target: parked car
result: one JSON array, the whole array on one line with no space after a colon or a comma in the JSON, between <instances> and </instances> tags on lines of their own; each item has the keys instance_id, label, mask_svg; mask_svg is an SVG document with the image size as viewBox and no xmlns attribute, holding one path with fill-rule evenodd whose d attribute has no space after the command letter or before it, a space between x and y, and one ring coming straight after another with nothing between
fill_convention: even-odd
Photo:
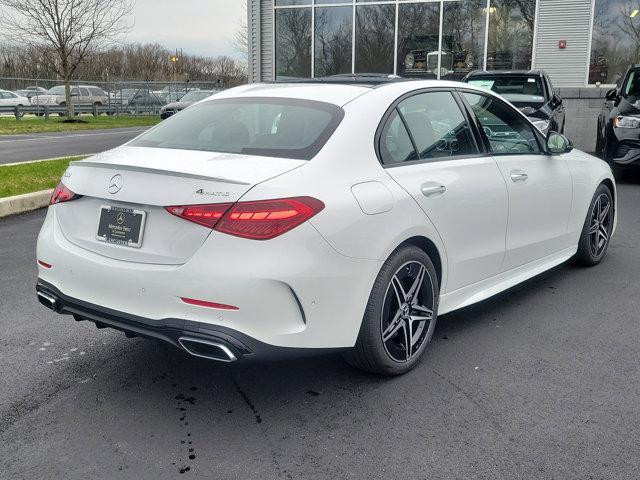
<instances>
[{"instance_id":1,"label":"parked car","mask_svg":"<svg viewBox=\"0 0 640 480\"><path fill-rule=\"evenodd\" d=\"M95 105L100 106L108 104L108 94L98 87L89 85L71 86L71 100L73 105ZM65 87L61 85L50 88L45 94L35 97L33 104L40 106L53 106L66 107ZM65 115L61 113L60 115Z\"/></svg>"},{"instance_id":2,"label":"parked car","mask_svg":"<svg viewBox=\"0 0 640 480\"><path fill-rule=\"evenodd\" d=\"M43 94L43 93L38 91L25 89L21 89L23 90L17 90L13 91L20 96L28 98L31 101L33 98Z\"/></svg>"},{"instance_id":3,"label":"parked car","mask_svg":"<svg viewBox=\"0 0 640 480\"><path fill-rule=\"evenodd\" d=\"M552 130L563 134L566 120L563 100L555 92L552 84L547 74L541 70L533 70L529 71L474 71L467 75L462 81L466 83L488 89L502 96L523 112L541 132L546 133Z\"/></svg>"},{"instance_id":4,"label":"parked car","mask_svg":"<svg viewBox=\"0 0 640 480\"><path fill-rule=\"evenodd\" d=\"M165 341L195 356L227 362L341 350L350 364L387 376L406 372L417 364L434 332L437 316L481 301L575 257L580 264L594 266L603 259L616 224L616 186L608 164L575 149L561 133L542 134L521 112L493 92L454 82L420 81L390 82L387 76L380 85L325 83L240 87L223 92L190 107L123 146L71 164L55 190L37 244L39 302L54 311L139 336ZM487 120L498 126L490 135L484 127Z\"/></svg>"},{"instance_id":5,"label":"parked car","mask_svg":"<svg viewBox=\"0 0 640 480\"><path fill-rule=\"evenodd\" d=\"M163 106L160 110L160 118L165 119L175 114L196 102L200 101L218 92L220 90L193 90L182 97L179 101L170 103Z\"/></svg>"},{"instance_id":6,"label":"parked car","mask_svg":"<svg viewBox=\"0 0 640 480\"><path fill-rule=\"evenodd\" d=\"M158 109L166 103L161 98L148 88L140 88L130 97L128 99L126 105L132 113L136 107L141 108L151 108Z\"/></svg>"},{"instance_id":7,"label":"parked car","mask_svg":"<svg viewBox=\"0 0 640 480\"><path fill-rule=\"evenodd\" d=\"M20 95L18 93L5 90L0 90L0 106L30 106L31 102L26 96Z\"/></svg>"},{"instance_id":8,"label":"parked car","mask_svg":"<svg viewBox=\"0 0 640 480\"><path fill-rule=\"evenodd\" d=\"M624 167L640 165L640 64L630 66L616 88L607 92L604 104L599 115L596 140L596 154L615 167Z\"/></svg>"}]
</instances>

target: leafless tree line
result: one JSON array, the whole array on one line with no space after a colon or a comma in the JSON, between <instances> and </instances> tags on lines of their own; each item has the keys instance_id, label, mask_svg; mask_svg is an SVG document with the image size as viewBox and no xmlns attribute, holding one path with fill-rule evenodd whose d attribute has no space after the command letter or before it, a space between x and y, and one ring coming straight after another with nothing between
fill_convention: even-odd
<instances>
[{"instance_id":1,"label":"leafless tree line","mask_svg":"<svg viewBox=\"0 0 640 480\"><path fill-rule=\"evenodd\" d=\"M246 82L246 64L226 56L208 57L184 54L178 57L175 68L170 59L175 53L158 44L132 44L128 45L113 47L101 52L90 52L83 63L78 66L74 74L74 79L82 79L100 81L135 80L144 81L212 81L220 79L226 86L234 86ZM49 55L42 46L19 46L0 43L0 77L34 78L60 78L57 71L48 61Z\"/></svg>"}]
</instances>

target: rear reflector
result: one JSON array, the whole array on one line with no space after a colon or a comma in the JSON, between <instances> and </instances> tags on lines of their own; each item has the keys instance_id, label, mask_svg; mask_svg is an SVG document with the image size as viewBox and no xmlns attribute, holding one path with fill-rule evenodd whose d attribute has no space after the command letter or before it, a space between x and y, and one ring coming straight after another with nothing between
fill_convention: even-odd
<instances>
[{"instance_id":1,"label":"rear reflector","mask_svg":"<svg viewBox=\"0 0 640 480\"><path fill-rule=\"evenodd\" d=\"M214 302L200 300L180 297L183 302L187 304L203 307L216 309L227 310L239 310L239 308L235 306L227 305Z\"/></svg>"},{"instance_id":2,"label":"rear reflector","mask_svg":"<svg viewBox=\"0 0 640 480\"><path fill-rule=\"evenodd\" d=\"M210 228L214 228L219 221L233 204L212 204L208 205L173 206L169 207L165 207L168 212L174 215Z\"/></svg>"},{"instance_id":3,"label":"rear reflector","mask_svg":"<svg viewBox=\"0 0 640 480\"><path fill-rule=\"evenodd\" d=\"M70 190L60 181L54 190L50 199L49 205L52 205L60 203L66 202L80 198L82 196L76 194Z\"/></svg>"},{"instance_id":4,"label":"rear reflector","mask_svg":"<svg viewBox=\"0 0 640 480\"><path fill-rule=\"evenodd\" d=\"M41 260L37 260L37 263L41 266L46 269L51 269L52 267L52 265L45 262Z\"/></svg>"},{"instance_id":5,"label":"rear reflector","mask_svg":"<svg viewBox=\"0 0 640 480\"><path fill-rule=\"evenodd\" d=\"M324 209L324 203L312 197L296 197L271 200L244 202L239 202L235 204L219 204L166 207L167 211L180 217L208 227L220 232L244 238L259 240L265 240L274 238L292 229L306 221Z\"/></svg>"}]
</instances>

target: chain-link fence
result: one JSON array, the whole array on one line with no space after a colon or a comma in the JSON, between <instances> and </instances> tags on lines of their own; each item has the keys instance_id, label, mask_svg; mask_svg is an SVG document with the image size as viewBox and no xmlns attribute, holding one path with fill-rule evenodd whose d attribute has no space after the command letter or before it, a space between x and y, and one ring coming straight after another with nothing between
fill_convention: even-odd
<instances>
[{"instance_id":1,"label":"chain-link fence","mask_svg":"<svg viewBox=\"0 0 640 480\"><path fill-rule=\"evenodd\" d=\"M76 113L83 113L119 115L157 115L163 106L184 99L189 102L192 96L195 101L234 85L232 79L217 78L210 81L187 81L176 82L168 81L131 81L127 80L99 81L74 80L71 84L71 101ZM0 114L34 114L47 117L50 113L62 115L66 108L66 97L62 80L49 79L0 77ZM20 111L15 110L16 105L20 107ZM5 95L8 91L15 95ZM22 100L16 100L16 95ZM28 104L23 100L28 98ZM2 90L6 91L4 96Z\"/></svg>"}]
</instances>

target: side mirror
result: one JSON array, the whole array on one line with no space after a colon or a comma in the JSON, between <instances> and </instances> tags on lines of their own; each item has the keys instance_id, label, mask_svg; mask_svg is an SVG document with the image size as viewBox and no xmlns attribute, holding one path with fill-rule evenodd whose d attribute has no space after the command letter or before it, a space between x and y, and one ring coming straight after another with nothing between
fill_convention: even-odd
<instances>
[{"instance_id":1,"label":"side mirror","mask_svg":"<svg viewBox=\"0 0 640 480\"><path fill-rule=\"evenodd\" d=\"M563 104L563 99L556 94L553 95L552 101L553 105L557 107Z\"/></svg>"},{"instance_id":2,"label":"side mirror","mask_svg":"<svg viewBox=\"0 0 640 480\"><path fill-rule=\"evenodd\" d=\"M606 92L605 99L609 101L613 101L617 100L618 95L617 93L617 89L613 89Z\"/></svg>"},{"instance_id":3,"label":"side mirror","mask_svg":"<svg viewBox=\"0 0 640 480\"><path fill-rule=\"evenodd\" d=\"M555 132L551 132L547 135L546 144L547 152L553 155L557 155L567 153L573 150L573 146L569 139L563 135L559 133Z\"/></svg>"}]
</instances>

